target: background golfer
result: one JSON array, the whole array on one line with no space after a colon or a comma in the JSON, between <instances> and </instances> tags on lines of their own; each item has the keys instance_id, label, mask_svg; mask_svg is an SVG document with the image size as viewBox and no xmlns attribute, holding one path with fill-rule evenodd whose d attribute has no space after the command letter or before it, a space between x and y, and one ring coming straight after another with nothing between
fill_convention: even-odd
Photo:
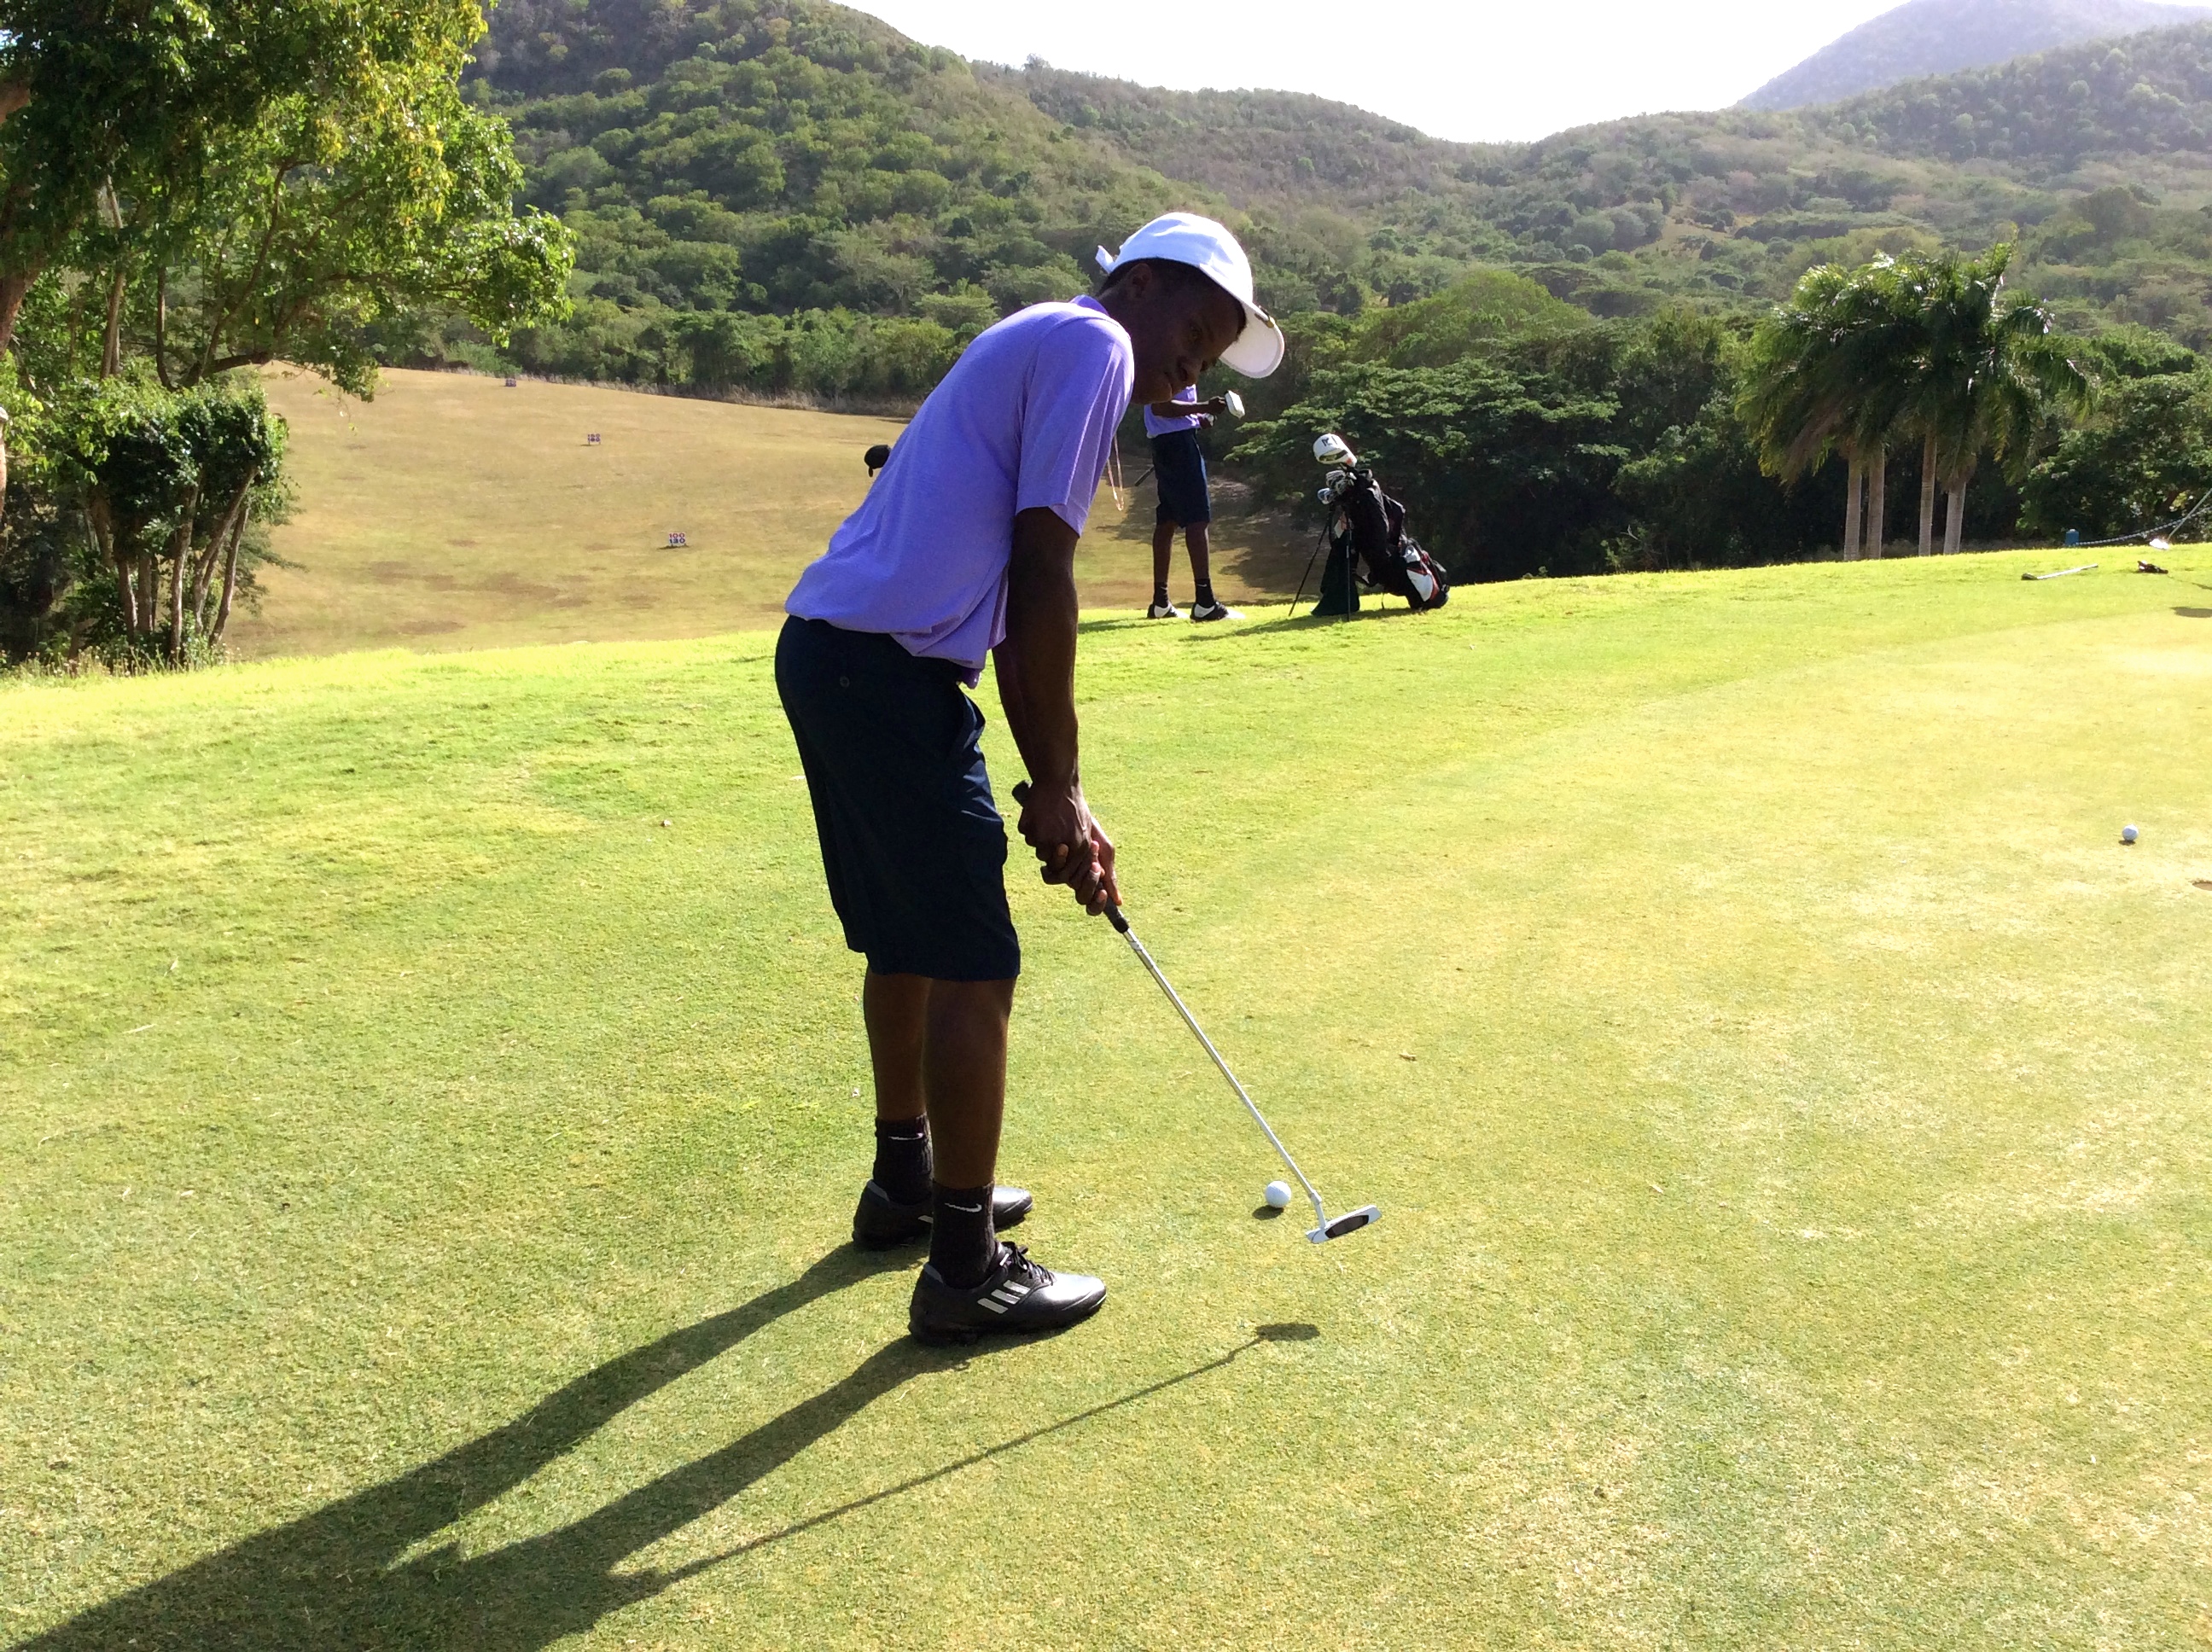
<instances>
[{"instance_id":1,"label":"background golfer","mask_svg":"<svg viewBox=\"0 0 2212 1652\"><path fill-rule=\"evenodd\" d=\"M1153 593L1147 616L1164 619L1179 616L1169 597L1169 576L1175 532L1179 525L1183 531L1194 581L1193 621L1206 622L1233 617L1235 612L1216 600L1210 582L1209 536L1211 515L1210 490L1204 452L1197 433L1228 409L1224 398L1200 402L1194 386L1169 400L1146 405L1143 420L1150 442L1158 502L1153 544Z\"/></svg>"},{"instance_id":2,"label":"background golfer","mask_svg":"<svg viewBox=\"0 0 2212 1652\"><path fill-rule=\"evenodd\" d=\"M1217 359L1255 377L1273 371L1283 354L1280 331L1255 304L1246 254L1220 224L1176 213L1146 224L1113 259L1097 296L1029 307L982 333L918 411L867 496L790 593L775 675L809 785L830 891L850 947L867 958L863 998L878 1114L876 1161L854 1219L856 1243L886 1246L930 1235L930 1251L911 1301L910 1329L925 1340L966 1340L984 1331L1049 1329L1095 1313L1106 1291L1097 1278L1048 1272L995 1232L1030 1212L1028 1193L995 1187L1008 1029L1020 955L1002 884L1007 841L979 746L984 717L966 692L993 654L1000 699L1031 785L1018 824L1049 882L1064 884L1093 913L1117 896L1112 844L1090 814L1080 782L1073 681L1078 626L1073 554L1130 398L1162 402L1193 384Z\"/></svg>"}]
</instances>

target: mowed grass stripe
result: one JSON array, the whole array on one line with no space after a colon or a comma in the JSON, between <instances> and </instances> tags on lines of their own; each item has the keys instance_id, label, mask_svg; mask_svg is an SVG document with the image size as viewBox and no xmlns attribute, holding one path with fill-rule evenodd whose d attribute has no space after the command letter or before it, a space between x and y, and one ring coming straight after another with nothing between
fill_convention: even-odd
<instances>
[{"instance_id":1,"label":"mowed grass stripe","mask_svg":"<svg viewBox=\"0 0 2212 1652\"><path fill-rule=\"evenodd\" d=\"M2210 633L2176 610L2206 572L2021 585L2015 557L1471 590L1438 616L1213 633L1101 621L1085 638L1086 775L1118 839L1141 932L1328 1192L1385 1206L1376 1230L1321 1251L1250 1212L1272 1169L1262 1144L1120 944L1012 868L1030 966L1017 1034L1006 1174L1037 1187L1039 1253L1108 1275L1107 1314L1071 1336L946 1363L900 1341L910 1257L876 1272L836 1256L866 1142L865 1047L768 673L768 640L290 662L174 681L23 687L0 696L7 965L1 1595L43 1644L473 1644L836 1645L1006 1637L1042 1646L1213 1644L1279 1631L1407 1645L2186 1645L2203 1608L2207 1128L2202 1092ZM1304 1322L1314 1340L1254 1341L1259 1325ZM993 708L1000 786L1017 772Z\"/></svg>"}]
</instances>

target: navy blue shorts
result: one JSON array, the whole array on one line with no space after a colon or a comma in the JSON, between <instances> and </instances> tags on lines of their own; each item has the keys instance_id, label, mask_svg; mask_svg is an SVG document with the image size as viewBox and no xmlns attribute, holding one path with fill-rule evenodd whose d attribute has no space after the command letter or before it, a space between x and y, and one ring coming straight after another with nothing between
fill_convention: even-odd
<instances>
[{"instance_id":1,"label":"navy blue shorts","mask_svg":"<svg viewBox=\"0 0 2212 1652\"><path fill-rule=\"evenodd\" d=\"M809 785L829 890L849 948L866 956L872 971L962 981L1008 980L1019 975L1020 953L1003 885L1008 836L994 802L980 744L984 716L963 689L961 668L949 661L916 658L887 635L855 632L793 616L782 628L775 675Z\"/></svg>"},{"instance_id":2,"label":"navy blue shorts","mask_svg":"<svg viewBox=\"0 0 2212 1652\"><path fill-rule=\"evenodd\" d=\"M1184 430L1152 437L1151 443L1158 499L1158 521L1184 525L1207 524L1211 519L1210 493L1203 450L1195 430Z\"/></svg>"}]
</instances>

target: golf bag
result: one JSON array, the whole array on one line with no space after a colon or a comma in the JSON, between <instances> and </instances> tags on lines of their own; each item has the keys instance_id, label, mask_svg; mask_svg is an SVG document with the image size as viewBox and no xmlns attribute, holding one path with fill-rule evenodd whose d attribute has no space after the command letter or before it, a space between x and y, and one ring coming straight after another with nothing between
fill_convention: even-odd
<instances>
[{"instance_id":1,"label":"golf bag","mask_svg":"<svg viewBox=\"0 0 2212 1652\"><path fill-rule=\"evenodd\" d=\"M1316 612L1322 615L1358 611L1358 593L1353 586L1354 560L1364 568L1364 584L1402 598L1417 611L1443 606L1449 598L1449 585L1442 568L1405 531L1406 511L1401 502L1384 493L1370 472L1363 468L1346 473L1335 495L1335 526Z\"/></svg>"}]
</instances>

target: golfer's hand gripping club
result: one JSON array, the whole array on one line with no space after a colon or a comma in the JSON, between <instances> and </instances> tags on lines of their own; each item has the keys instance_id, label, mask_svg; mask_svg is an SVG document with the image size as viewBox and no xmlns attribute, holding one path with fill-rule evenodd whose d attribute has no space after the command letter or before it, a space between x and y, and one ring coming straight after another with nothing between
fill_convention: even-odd
<instances>
[{"instance_id":1,"label":"golfer's hand gripping club","mask_svg":"<svg viewBox=\"0 0 2212 1652\"><path fill-rule=\"evenodd\" d=\"M1318 1243L1353 1232L1379 1219L1379 1207L1370 1205L1331 1220L1321 1194L1306 1176L1133 929L1116 901L1108 899L1102 914L1125 940L1181 1017L1307 1194L1316 1214L1316 1227L1308 1233L1309 1241ZM1025 802L1030 790L1026 783L1018 783L1012 790L1017 803Z\"/></svg>"},{"instance_id":2,"label":"golfer's hand gripping club","mask_svg":"<svg viewBox=\"0 0 2212 1652\"><path fill-rule=\"evenodd\" d=\"M1073 818L1058 828L1040 824L1031 801L1036 793L1026 781L1014 787L1015 800L1024 807L1018 823L1023 835L1036 853L1044 882L1066 885L1086 910L1096 915L1119 896L1114 872L1115 847L1090 812L1077 787L1070 793L1074 806Z\"/></svg>"}]
</instances>

